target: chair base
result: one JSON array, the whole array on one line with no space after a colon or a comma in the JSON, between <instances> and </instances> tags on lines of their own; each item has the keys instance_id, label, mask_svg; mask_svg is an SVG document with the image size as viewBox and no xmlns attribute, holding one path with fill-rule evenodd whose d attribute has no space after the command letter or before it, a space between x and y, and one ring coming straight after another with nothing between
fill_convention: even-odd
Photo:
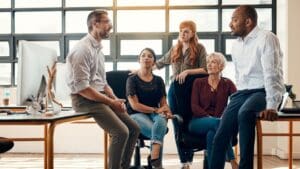
<instances>
[{"instance_id":1,"label":"chair base","mask_svg":"<svg viewBox=\"0 0 300 169\"><path fill-rule=\"evenodd\" d=\"M207 156L206 154L203 160L203 169L208 169L208 163Z\"/></svg>"},{"instance_id":2,"label":"chair base","mask_svg":"<svg viewBox=\"0 0 300 169\"><path fill-rule=\"evenodd\" d=\"M128 169L153 169L148 167L150 166L132 166Z\"/></svg>"}]
</instances>

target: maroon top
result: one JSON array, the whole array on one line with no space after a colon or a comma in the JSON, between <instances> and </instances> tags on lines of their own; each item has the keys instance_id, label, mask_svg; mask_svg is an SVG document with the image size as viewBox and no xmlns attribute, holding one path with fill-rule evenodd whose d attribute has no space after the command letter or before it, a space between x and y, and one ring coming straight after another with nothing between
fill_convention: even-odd
<instances>
[{"instance_id":1,"label":"maroon top","mask_svg":"<svg viewBox=\"0 0 300 169\"><path fill-rule=\"evenodd\" d=\"M230 79L224 78L222 77L217 87L217 89L212 91L212 87L209 85L208 81L208 77L204 77L206 78L200 78L195 80L193 84L191 102L191 108L193 113L193 117L204 117L206 116L221 117L222 114L224 110L227 105L228 99L229 96L237 90L234 84Z\"/></svg>"}]
</instances>

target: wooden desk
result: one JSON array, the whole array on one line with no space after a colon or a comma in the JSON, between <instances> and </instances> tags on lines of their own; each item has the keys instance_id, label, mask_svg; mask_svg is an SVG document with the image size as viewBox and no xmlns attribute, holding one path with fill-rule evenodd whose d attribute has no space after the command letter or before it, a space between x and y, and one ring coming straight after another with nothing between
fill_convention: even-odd
<instances>
[{"instance_id":1,"label":"wooden desk","mask_svg":"<svg viewBox=\"0 0 300 169\"><path fill-rule=\"evenodd\" d=\"M9 138L9 140L18 141L44 141L44 169L53 169L54 165L54 142L53 144L55 127L59 124L76 121L89 118L92 117L87 113L76 113L72 111L63 111L57 115L49 117L41 116L23 115L25 114L19 115L18 114L14 115L0 116L0 125L34 125L43 126L44 128L44 137L40 138Z\"/></svg>"},{"instance_id":2,"label":"wooden desk","mask_svg":"<svg viewBox=\"0 0 300 169\"><path fill-rule=\"evenodd\" d=\"M262 130L261 120L259 118L256 122L257 132L257 167L258 169L262 169L263 168L262 161L262 156L263 140L263 136L285 136L289 138L288 147L288 165L289 169L292 169L293 167L293 136L300 136L300 133L294 133L293 128L293 122L299 122L300 120L300 114L297 114L295 115L279 113L279 117L277 121L282 122L288 122L288 132L286 133L272 133L274 132L268 133L263 133Z\"/></svg>"}]
</instances>

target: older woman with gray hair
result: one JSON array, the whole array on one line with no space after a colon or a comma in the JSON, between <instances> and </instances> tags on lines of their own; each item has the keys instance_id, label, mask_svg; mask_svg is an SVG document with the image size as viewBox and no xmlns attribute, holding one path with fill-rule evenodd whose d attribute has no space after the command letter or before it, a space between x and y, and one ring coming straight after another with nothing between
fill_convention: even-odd
<instances>
[{"instance_id":1,"label":"older woman with gray hair","mask_svg":"<svg viewBox=\"0 0 300 169\"><path fill-rule=\"evenodd\" d=\"M226 60L222 53L214 52L207 56L206 60L208 76L204 78L195 79L192 90L191 108L193 113L193 117L189 125L189 130L193 133L197 134L206 135L206 140L207 144L206 153L208 161L208 169L211 164L211 155L212 145L214 137L219 125L220 119L224 110L227 105L228 99L230 95L236 92L236 88L234 84L230 79L222 77L222 70L225 68ZM231 145L228 145L227 158L231 163L233 169L237 169L238 167Z\"/></svg>"}]
</instances>

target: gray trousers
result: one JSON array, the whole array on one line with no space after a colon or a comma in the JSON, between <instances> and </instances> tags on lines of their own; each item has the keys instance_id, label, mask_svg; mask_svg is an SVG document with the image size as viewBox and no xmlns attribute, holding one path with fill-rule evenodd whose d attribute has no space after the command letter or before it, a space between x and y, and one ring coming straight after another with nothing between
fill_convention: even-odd
<instances>
[{"instance_id":1,"label":"gray trousers","mask_svg":"<svg viewBox=\"0 0 300 169\"><path fill-rule=\"evenodd\" d=\"M135 144L138 138L140 131L139 127L134 120L132 120L128 114L124 113L116 112L109 107L109 106L102 103L92 101L85 98L80 95L76 94L71 94L72 101L72 105L74 110L80 112L89 112L95 120L98 125L103 129L110 135L109 156L109 164L108 162L109 169L128 169L130 166L130 162L134 149Z\"/></svg>"}]
</instances>

